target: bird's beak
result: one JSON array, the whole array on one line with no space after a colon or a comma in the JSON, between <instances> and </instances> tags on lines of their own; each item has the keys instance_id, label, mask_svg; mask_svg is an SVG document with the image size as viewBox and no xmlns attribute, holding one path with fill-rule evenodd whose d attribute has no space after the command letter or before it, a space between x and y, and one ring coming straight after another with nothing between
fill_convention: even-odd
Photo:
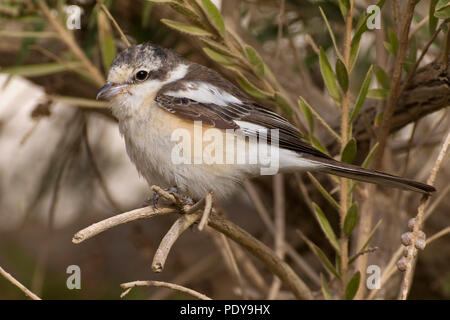
<instances>
[{"instance_id":1,"label":"bird's beak","mask_svg":"<svg viewBox=\"0 0 450 320\"><path fill-rule=\"evenodd\" d=\"M127 88L128 84L117 84L109 82L106 82L105 84L100 90L97 95L96 99L107 99L112 97L118 94L125 92L126 88Z\"/></svg>"}]
</instances>

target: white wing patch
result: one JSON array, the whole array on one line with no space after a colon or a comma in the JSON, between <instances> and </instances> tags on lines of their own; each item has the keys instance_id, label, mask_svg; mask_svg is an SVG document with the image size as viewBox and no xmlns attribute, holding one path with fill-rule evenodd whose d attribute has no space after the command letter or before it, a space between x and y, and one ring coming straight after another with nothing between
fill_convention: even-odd
<instances>
[{"instance_id":1,"label":"white wing patch","mask_svg":"<svg viewBox=\"0 0 450 320\"><path fill-rule=\"evenodd\" d=\"M242 130L247 130L252 132L256 132L260 130L267 130L267 128L263 126L255 124L250 122L244 121L234 120L235 124L239 126Z\"/></svg>"},{"instance_id":2,"label":"white wing patch","mask_svg":"<svg viewBox=\"0 0 450 320\"><path fill-rule=\"evenodd\" d=\"M164 94L174 97L183 98L188 98L201 103L214 104L222 106L226 106L230 104L240 104L243 102L231 94L212 85L205 82L188 82L183 90L165 92Z\"/></svg>"}]
</instances>

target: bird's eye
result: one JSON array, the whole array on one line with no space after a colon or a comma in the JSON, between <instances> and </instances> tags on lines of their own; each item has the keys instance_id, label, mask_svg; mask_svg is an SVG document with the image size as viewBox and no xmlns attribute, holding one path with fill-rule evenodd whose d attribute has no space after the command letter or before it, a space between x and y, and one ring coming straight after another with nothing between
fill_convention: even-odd
<instances>
[{"instance_id":1,"label":"bird's eye","mask_svg":"<svg viewBox=\"0 0 450 320\"><path fill-rule=\"evenodd\" d=\"M141 81L147 80L146 79L148 75L148 72L144 70L142 70L138 71L135 75L135 79Z\"/></svg>"}]
</instances>

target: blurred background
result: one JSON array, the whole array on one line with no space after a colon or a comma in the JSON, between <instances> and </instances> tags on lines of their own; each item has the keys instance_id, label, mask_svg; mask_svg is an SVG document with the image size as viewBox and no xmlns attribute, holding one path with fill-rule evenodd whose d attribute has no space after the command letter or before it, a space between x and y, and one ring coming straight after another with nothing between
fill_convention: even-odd
<instances>
[{"instance_id":1,"label":"blurred background","mask_svg":"<svg viewBox=\"0 0 450 320\"><path fill-rule=\"evenodd\" d=\"M164 272L157 274L151 271L151 262L160 241L177 217L168 215L121 225L75 246L71 240L76 232L93 223L119 213L143 206L151 194L146 182L139 177L128 157L115 120L103 102L94 99L114 55L126 47L115 27L95 0L55 1L1 0L0 9L0 266L43 299L119 299L121 283L136 280L160 280L181 284L218 299L242 299L241 285L223 253L220 241L210 232L201 232L194 227L186 231L176 243L168 258ZM319 67L318 48L324 48L334 67L333 43L319 8L323 9L338 44L343 43L345 28L339 1L214 0L220 10L227 30L243 43L251 45L271 71L273 85L283 98L268 99L251 88L245 87L261 102L288 117L304 131L309 122L295 102L301 95L334 130L339 131L339 110L328 93ZM439 1L419 1L414 10L405 62L405 75L412 69L425 47L429 45L416 73L399 99L383 164L384 171L426 182L450 124L448 108L450 99L448 63L448 26L433 38L437 26L445 25L442 19L434 19L430 7ZM371 91L353 128L358 148L354 163L362 163L373 145L377 122L389 88L382 83L390 80L395 57L391 52L398 44L399 24L406 1L387 0L381 11L381 29L364 32L348 89L355 100L370 64L375 64L386 73L373 77L370 86ZM281 179L285 214L285 240L295 252L285 256L286 261L312 289L321 298L320 274L328 274L315 255L295 230L299 230L333 260L333 250L321 232L311 210L311 202L319 203L334 229L338 230L339 218L308 176L291 174ZM189 16L172 3L159 4L142 0L105 1L103 1L131 43L150 41L175 50L184 57L217 70L238 85L243 85L224 58L203 50L205 43L192 35L174 30L159 20L189 21ZM369 264L378 264L383 271L400 245L400 235L407 230L407 221L416 214L420 195L381 187L373 194L368 194L365 184L359 184L354 193L360 209L359 215L364 217L364 200L373 197L373 225L382 220L370 243ZM242 191L220 205L228 218L270 247L274 248L274 238L261 217L260 204L272 220L274 216L274 178L263 176L242 187ZM450 299L450 236L444 235L420 252L410 297L418 299ZM423 231L429 236L450 226L450 199L449 195L450 167L447 156L440 169L435 185L438 190L428 208L431 213ZM248 262L254 269L241 267L250 298L264 298L273 276L261 263L233 244L232 249L240 265ZM158 288L138 288L129 293L127 299L185 299L185 294ZM327 129L316 119L314 132L319 144L334 156L340 151ZM396 270L374 298L396 298L401 274ZM71 264L81 267L81 290L70 290L66 287L67 269ZM24 299L24 294L0 276L0 299ZM69 30L66 24L72 13L66 8L75 4L81 11L79 29ZM354 25L366 12L367 7L376 1L356 0ZM316 175L317 180L337 199L336 182L328 177ZM67 34L71 37L96 71L89 69L67 42ZM245 78L253 85L263 87L264 81L247 71ZM282 287L276 298L293 298L287 289ZM306 271L296 257L308 265L312 271ZM352 252L357 252L355 239L351 244ZM66 34L59 31L55 24L64 27ZM256 192L259 203L248 192Z\"/></svg>"}]
</instances>

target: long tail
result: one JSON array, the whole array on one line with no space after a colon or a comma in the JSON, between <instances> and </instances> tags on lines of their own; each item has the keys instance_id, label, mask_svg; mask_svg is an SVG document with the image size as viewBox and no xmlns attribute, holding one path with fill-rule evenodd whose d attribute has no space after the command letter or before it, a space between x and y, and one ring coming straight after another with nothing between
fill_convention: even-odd
<instances>
[{"instance_id":1,"label":"long tail","mask_svg":"<svg viewBox=\"0 0 450 320\"><path fill-rule=\"evenodd\" d=\"M384 185L426 194L436 191L435 187L412 180L388 174L373 170L365 169L359 166L344 163L331 159L325 159L312 156L307 159L318 164L317 171L331 174L365 182L376 184Z\"/></svg>"}]
</instances>

